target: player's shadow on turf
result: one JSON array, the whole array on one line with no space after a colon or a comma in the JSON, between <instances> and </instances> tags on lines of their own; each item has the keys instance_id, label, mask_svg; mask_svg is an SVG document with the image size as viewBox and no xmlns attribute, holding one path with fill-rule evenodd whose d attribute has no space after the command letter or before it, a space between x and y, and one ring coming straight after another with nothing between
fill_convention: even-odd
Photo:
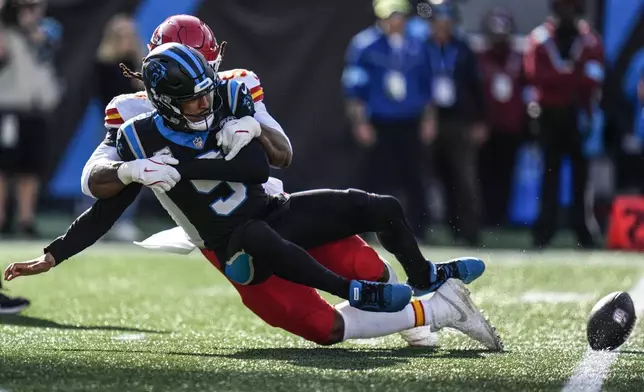
<instances>
[{"instance_id":1,"label":"player's shadow on turf","mask_svg":"<svg viewBox=\"0 0 644 392\"><path fill-rule=\"evenodd\" d=\"M274 348L242 350L229 355L217 355L233 359L250 360L264 360L269 359L287 362L295 366L329 369L346 369L346 364L351 363L351 370L364 370L395 366L399 364L407 364L410 359L422 357L430 358L468 358L477 359L484 358L483 353L490 353L485 350L435 350L424 348L411 348L407 347L396 349L350 349L340 348L336 349L326 348L305 349L301 348Z\"/></svg>"},{"instance_id":2,"label":"player's shadow on turf","mask_svg":"<svg viewBox=\"0 0 644 392\"><path fill-rule=\"evenodd\" d=\"M334 370L347 370L347 363L351 363L350 370L365 370L390 367L400 364L408 364L410 359L425 358L460 358L481 359L485 357L481 354L491 354L489 350L436 350L424 348L415 348L408 347L396 349L380 349L314 348L269 348L240 350L231 354L187 352L168 352L149 350L111 349L59 349L55 351L86 352L118 352L156 354L191 357L212 358L223 358L243 360L269 360L282 361L295 366ZM219 348L223 350L231 350L228 348ZM505 354L506 352L493 354Z\"/></svg>"},{"instance_id":3,"label":"player's shadow on turf","mask_svg":"<svg viewBox=\"0 0 644 392\"><path fill-rule=\"evenodd\" d=\"M0 325L8 325L25 327L44 328L48 328L68 330L91 330L114 331L148 333L160 333L158 334L170 333L167 331L161 331L121 326L90 326L76 325L62 324L49 320L22 315L0 315Z\"/></svg>"}]
</instances>

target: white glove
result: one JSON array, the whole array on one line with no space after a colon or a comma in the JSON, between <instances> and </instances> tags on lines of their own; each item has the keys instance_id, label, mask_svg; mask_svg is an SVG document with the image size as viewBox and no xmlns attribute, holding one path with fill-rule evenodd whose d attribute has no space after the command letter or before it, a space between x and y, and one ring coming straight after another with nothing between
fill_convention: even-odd
<instances>
[{"instance_id":1,"label":"white glove","mask_svg":"<svg viewBox=\"0 0 644 392\"><path fill-rule=\"evenodd\" d=\"M175 165L180 162L173 157L167 154L145 159L139 159L123 163L118 169L117 173L121 181L125 184L136 182L148 187L157 192L164 193L172 189L181 178L179 172L170 165Z\"/></svg>"},{"instance_id":2,"label":"white glove","mask_svg":"<svg viewBox=\"0 0 644 392\"><path fill-rule=\"evenodd\" d=\"M217 143L223 150L226 155L225 160L230 161L238 154L240 150L251 142L255 138L261 136L261 127L258 121L250 116L245 116L244 118L229 121L224 126L216 135Z\"/></svg>"}]
</instances>

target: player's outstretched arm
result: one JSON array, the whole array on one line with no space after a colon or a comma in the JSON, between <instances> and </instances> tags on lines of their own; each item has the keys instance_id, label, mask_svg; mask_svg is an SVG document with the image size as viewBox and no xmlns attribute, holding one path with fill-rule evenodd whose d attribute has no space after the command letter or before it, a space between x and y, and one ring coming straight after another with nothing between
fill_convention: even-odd
<instances>
[{"instance_id":1,"label":"player's outstretched arm","mask_svg":"<svg viewBox=\"0 0 644 392\"><path fill-rule=\"evenodd\" d=\"M97 201L71 224L66 233L55 240L44 249L44 254L38 258L23 262L14 263L7 267L4 274L5 280L11 280L21 276L35 275L46 272L53 267L60 264L65 260L79 253L93 244L106 234L116 221L136 198L142 187L140 184L132 184L125 187L122 192L112 198Z\"/></svg>"},{"instance_id":2,"label":"player's outstretched arm","mask_svg":"<svg viewBox=\"0 0 644 392\"><path fill-rule=\"evenodd\" d=\"M214 180L236 182L251 184L261 184L267 181L270 173L270 168L266 154L259 142L254 139L249 143L247 147L241 150L235 159L229 161L222 159L198 159L188 162L181 162L175 167L180 174L182 179L199 180Z\"/></svg>"},{"instance_id":3,"label":"player's outstretched arm","mask_svg":"<svg viewBox=\"0 0 644 392\"><path fill-rule=\"evenodd\" d=\"M35 259L27 261L14 263L10 264L4 271L4 278L6 281L10 281L20 276L27 276L40 274L48 271L55 266L55 261L52 255L47 253Z\"/></svg>"}]
</instances>

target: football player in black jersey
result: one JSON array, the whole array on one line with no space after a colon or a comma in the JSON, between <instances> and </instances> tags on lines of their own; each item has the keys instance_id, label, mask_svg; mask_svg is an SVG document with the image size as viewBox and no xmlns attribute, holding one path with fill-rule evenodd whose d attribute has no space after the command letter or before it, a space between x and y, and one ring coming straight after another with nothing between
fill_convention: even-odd
<instances>
[{"instance_id":1,"label":"football player in black jersey","mask_svg":"<svg viewBox=\"0 0 644 392\"><path fill-rule=\"evenodd\" d=\"M141 74L149 98L157 110L128 121L118 130L117 147L122 158L126 161L171 153L180 162L176 167L181 175L181 181L167 193L155 192L159 200L176 222L184 228L194 242L214 251L226 267L251 263L254 275L237 278L242 283L259 283L272 274L293 282L320 289L350 301L353 306L371 311L398 311L407 305L412 293L406 286L348 280L330 271L315 261L302 247L311 248L362 232L376 232L382 245L398 259L409 277L409 284L419 293L434 291L450 278L458 278L468 283L482 274L485 265L479 259L463 259L439 265L427 261L421 253L398 200L393 197L371 194L356 190L340 191L320 190L295 194L288 197L269 197L261 185L268 177L269 166L264 151L254 141L231 161L222 160L214 137L209 137L212 128L235 119L252 119L253 109L252 99L243 86L233 81L219 82L214 71L199 52L181 44L172 43L163 45L151 51L144 61ZM237 271L224 271L228 277Z\"/></svg>"},{"instance_id":2,"label":"football player in black jersey","mask_svg":"<svg viewBox=\"0 0 644 392\"><path fill-rule=\"evenodd\" d=\"M221 153L207 133L212 126L236 117L254 123L252 97L237 82L218 83L216 75L197 50L175 43L163 45L151 51L144 61L141 75L149 98L158 112L124 124L119 131L117 146L123 160L142 159L152 152L163 153L171 150L180 163L177 168L183 179L174 188L158 199L184 228L189 225L195 227L192 236L202 240L206 248L214 249L219 259L229 265L254 259L255 276L244 278L244 282L264 281L270 274L298 283L323 290L350 301L355 306L363 309L394 311L402 309L409 299L403 286L351 281L333 273L318 263L301 247L310 248L363 232L377 232L383 246L398 258L416 289L434 291L450 277L469 279L480 276L484 268L480 260L467 259L445 264L439 270L422 255L406 220L399 202L394 197L369 194L356 190L343 191L321 190L296 194L288 198L269 197L261 185L268 177L268 163L264 152L257 142L253 142L231 162L218 159ZM364 291L378 293L374 296L348 295ZM204 179L216 182L204 184Z\"/></svg>"}]
</instances>

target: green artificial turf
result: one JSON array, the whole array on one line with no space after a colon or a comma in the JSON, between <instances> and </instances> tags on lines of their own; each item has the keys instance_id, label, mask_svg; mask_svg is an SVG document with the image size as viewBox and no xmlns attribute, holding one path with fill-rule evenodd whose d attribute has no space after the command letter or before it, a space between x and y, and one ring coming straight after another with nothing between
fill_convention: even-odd
<instances>
[{"instance_id":1,"label":"green artificial turf","mask_svg":"<svg viewBox=\"0 0 644 392\"><path fill-rule=\"evenodd\" d=\"M283 391L290 392L309 391L560 391L587 350L584 323L595 301L612 291L628 290L644 277L644 260L640 255L566 252L525 253L509 251L465 252L483 257L489 267L483 277L471 285L472 297L498 329L507 347L504 353L487 353L476 343L454 331L440 332L441 349L407 348L399 335L323 348L265 324L243 306L234 289L200 255L180 256L142 250L129 245L98 246L43 275L18 279L5 285L11 294L26 296L34 302L28 310L17 316L0 316L0 392L43 391ZM612 391L644 391L644 335L639 324L608 374L603 388ZM1 267L38 255L42 244L0 242ZM427 249L426 254L436 261L463 254L459 249Z\"/></svg>"}]
</instances>

